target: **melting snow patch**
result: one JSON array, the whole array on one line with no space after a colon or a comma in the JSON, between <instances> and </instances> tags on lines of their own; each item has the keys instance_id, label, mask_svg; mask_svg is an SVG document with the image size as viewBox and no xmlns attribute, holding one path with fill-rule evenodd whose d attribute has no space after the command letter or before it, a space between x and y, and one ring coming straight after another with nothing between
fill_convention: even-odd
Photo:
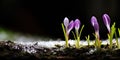
<instances>
[{"instance_id":1,"label":"melting snow patch","mask_svg":"<svg viewBox=\"0 0 120 60\"><path fill-rule=\"evenodd\" d=\"M39 41L41 40L37 41L25 41L21 40L19 41L15 41L15 43L23 44L24 45L33 45L37 43L39 45L37 46L45 47L49 47L47 48L54 47L56 46L54 45L65 45L65 41L59 41L61 40L57 41L51 41L53 40L47 41ZM81 40L80 43L80 45L84 45L82 46L87 45L88 45L87 41ZM69 44L72 45L76 44L75 43L75 40L69 40ZM108 40L104 40L103 42L102 40L102 44L109 44L109 41ZM95 41L90 41L90 45L93 45ZM114 44L116 42L114 38L113 41Z\"/></svg>"}]
</instances>

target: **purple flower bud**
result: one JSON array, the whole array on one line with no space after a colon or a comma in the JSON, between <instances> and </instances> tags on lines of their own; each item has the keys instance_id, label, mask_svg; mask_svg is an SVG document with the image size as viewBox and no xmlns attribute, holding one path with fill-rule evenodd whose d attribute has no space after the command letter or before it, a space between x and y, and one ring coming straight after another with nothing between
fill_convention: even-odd
<instances>
[{"instance_id":1,"label":"purple flower bud","mask_svg":"<svg viewBox=\"0 0 120 60\"><path fill-rule=\"evenodd\" d=\"M64 21L64 25L66 29L67 29L67 28L69 24L69 19L66 17L65 16L63 23Z\"/></svg>"},{"instance_id":2,"label":"purple flower bud","mask_svg":"<svg viewBox=\"0 0 120 60\"><path fill-rule=\"evenodd\" d=\"M67 34L69 34L72 29L73 29L74 25L73 19L69 24L67 28L68 30L67 29Z\"/></svg>"},{"instance_id":3,"label":"purple flower bud","mask_svg":"<svg viewBox=\"0 0 120 60\"><path fill-rule=\"evenodd\" d=\"M69 35L70 31L73 29L74 25L73 19L69 24L69 19L66 17L65 16L63 23L64 21L64 25L66 29L67 34Z\"/></svg>"},{"instance_id":4,"label":"purple flower bud","mask_svg":"<svg viewBox=\"0 0 120 60\"><path fill-rule=\"evenodd\" d=\"M80 26L80 24L81 24L79 19L76 19L74 23L75 29L78 30L79 30Z\"/></svg>"},{"instance_id":5,"label":"purple flower bud","mask_svg":"<svg viewBox=\"0 0 120 60\"><path fill-rule=\"evenodd\" d=\"M92 16L91 21L91 23L94 28L95 32L99 32L99 25L97 21L97 18L94 16Z\"/></svg>"},{"instance_id":6,"label":"purple flower bud","mask_svg":"<svg viewBox=\"0 0 120 60\"><path fill-rule=\"evenodd\" d=\"M109 18L108 14L105 14L102 16L103 20L103 21L107 28L110 34L110 16Z\"/></svg>"}]
</instances>

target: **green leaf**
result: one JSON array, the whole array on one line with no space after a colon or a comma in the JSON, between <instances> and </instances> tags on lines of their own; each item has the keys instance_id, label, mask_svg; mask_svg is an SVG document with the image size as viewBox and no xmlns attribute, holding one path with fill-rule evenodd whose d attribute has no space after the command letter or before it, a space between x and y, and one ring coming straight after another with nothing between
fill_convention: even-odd
<instances>
[{"instance_id":1,"label":"green leaf","mask_svg":"<svg viewBox=\"0 0 120 60\"><path fill-rule=\"evenodd\" d=\"M88 47L90 44L90 35L86 36L88 37L85 37L88 43Z\"/></svg>"},{"instance_id":2,"label":"green leaf","mask_svg":"<svg viewBox=\"0 0 120 60\"><path fill-rule=\"evenodd\" d=\"M110 49L112 49L112 45L113 43L112 42L114 34L116 30L115 25L115 21L111 28L110 35L110 41L109 39L110 45Z\"/></svg>"},{"instance_id":3,"label":"green leaf","mask_svg":"<svg viewBox=\"0 0 120 60\"><path fill-rule=\"evenodd\" d=\"M77 37L76 37L74 32L72 30L72 34L73 34L75 40L77 40Z\"/></svg>"},{"instance_id":4,"label":"green leaf","mask_svg":"<svg viewBox=\"0 0 120 60\"><path fill-rule=\"evenodd\" d=\"M119 43L118 40L117 33L115 31L115 37L118 49L120 49Z\"/></svg>"},{"instance_id":5,"label":"green leaf","mask_svg":"<svg viewBox=\"0 0 120 60\"><path fill-rule=\"evenodd\" d=\"M81 34L83 30L84 26L85 25L82 25L79 35L80 38L81 36Z\"/></svg>"}]
</instances>

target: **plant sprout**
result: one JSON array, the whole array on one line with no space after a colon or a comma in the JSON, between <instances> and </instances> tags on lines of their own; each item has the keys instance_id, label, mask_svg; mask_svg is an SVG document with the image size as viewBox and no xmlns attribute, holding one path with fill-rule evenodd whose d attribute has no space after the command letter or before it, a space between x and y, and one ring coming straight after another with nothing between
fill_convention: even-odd
<instances>
[{"instance_id":1,"label":"plant sprout","mask_svg":"<svg viewBox=\"0 0 120 60\"><path fill-rule=\"evenodd\" d=\"M115 27L115 23L114 23L111 28L110 34L108 34L109 41L110 45L110 49L112 49L112 46L113 42L112 44L113 37L115 33L116 28Z\"/></svg>"},{"instance_id":2,"label":"plant sprout","mask_svg":"<svg viewBox=\"0 0 120 60\"><path fill-rule=\"evenodd\" d=\"M80 46L80 42L79 44L80 41L81 33L84 27L84 24L82 27L79 33L79 29L81 24L79 19L76 19L74 23L75 30L76 36L75 38L76 42L76 48L79 48ZM74 36L75 36L75 35L74 34Z\"/></svg>"},{"instance_id":3,"label":"plant sprout","mask_svg":"<svg viewBox=\"0 0 120 60\"><path fill-rule=\"evenodd\" d=\"M117 44L119 50L120 48L120 46L117 39ZM120 28L118 28L118 31L120 37Z\"/></svg>"},{"instance_id":4,"label":"plant sprout","mask_svg":"<svg viewBox=\"0 0 120 60\"><path fill-rule=\"evenodd\" d=\"M90 35L89 35L85 37L88 43L88 46L90 46Z\"/></svg>"},{"instance_id":5,"label":"plant sprout","mask_svg":"<svg viewBox=\"0 0 120 60\"><path fill-rule=\"evenodd\" d=\"M95 32L95 36L96 40L95 43L98 49L100 49L101 44L100 43L99 29L99 25L97 21L97 18L94 16L92 16L91 21L91 23L94 28Z\"/></svg>"},{"instance_id":6,"label":"plant sprout","mask_svg":"<svg viewBox=\"0 0 120 60\"><path fill-rule=\"evenodd\" d=\"M76 19L74 23L76 35L76 40L77 38L76 43L76 48L79 48L79 43L80 39L79 36L79 32L78 32L80 27L80 23L81 24L79 20L80 19Z\"/></svg>"},{"instance_id":7,"label":"plant sprout","mask_svg":"<svg viewBox=\"0 0 120 60\"><path fill-rule=\"evenodd\" d=\"M117 36L117 32L115 32L116 45L117 44L118 49L120 49L119 42L118 42L118 36ZM119 29L118 29L119 30ZM119 32L119 31L118 32Z\"/></svg>"},{"instance_id":8,"label":"plant sprout","mask_svg":"<svg viewBox=\"0 0 120 60\"><path fill-rule=\"evenodd\" d=\"M120 28L118 28L118 31L120 37Z\"/></svg>"},{"instance_id":9,"label":"plant sprout","mask_svg":"<svg viewBox=\"0 0 120 60\"><path fill-rule=\"evenodd\" d=\"M69 33L70 33L70 31L73 29L74 26L74 23L73 20L69 23L69 19L67 17L65 17L63 23L62 23L62 28L64 33L65 41L66 41L66 47L69 47L69 45L68 45L68 40L69 40ZM64 23L64 24L63 24Z\"/></svg>"},{"instance_id":10,"label":"plant sprout","mask_svg":"<svg viewBox=\"0 0 120 60\"><path fill-rule=\"evenodd\" d=\"M103 21L105 25L106 26L109 33L108 32L108 37L110 45L110 49L112 49L112 45L113 43L112 42L113 38L116 28L115 27L115 23L113 24L111 28L110 27L110 18L108 14L103 14L102 19L103 17Z\"/></svg>"}]
</instances>

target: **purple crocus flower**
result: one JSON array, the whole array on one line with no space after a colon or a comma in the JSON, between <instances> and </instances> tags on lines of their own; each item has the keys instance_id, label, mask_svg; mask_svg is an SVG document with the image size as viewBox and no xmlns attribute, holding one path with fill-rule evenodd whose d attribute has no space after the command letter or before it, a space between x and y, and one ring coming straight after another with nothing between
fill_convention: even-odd
<instances>
[{"instance_id":1,"label":"purple crocus flower","mask_svg":"<svg viewBox=\"0 0 120 60\"><path fill-rule=\"evenodd\" d=\"M75 30L79 30L80 26L80 24L81 24L79 19L76 19L74 23L75 29Z\"/></svg>"},{"instance_id":2,"label":"purple crocus flower","mask_svg":"<svg viewBox=\"0 0 120 60\"><path fill-rule=\"evenodd\" d=\"M92 16L91 21L91 23L94 28L95 32L99 32L99 25L97 21L97 18L94 16Z\"/></svg>"},{"instance_id":3,"label":"purple crocus flower","mask_svg":"<svg viewBox=\"0 0 120 60\"><path fill-rule=\"evenodd\" d=\"M69 20L66 16L64 19L64 25L66 29L67 34L69 35L70 31L73 29L74 25L73 19L69 24Z\"/></svg>"},{"instance_id":4,"label":"purple crocus flower","mask_svg":"<svg viewBox=\"0 0 120 60\"><path fill-rule=\"evenodd\" d=\"M103 20L103 21L107 28L110 34L110 16L109 18L108 14L105 14L102 16Z\"/></svg>"},{"instance_id":5,"label":"purple crocus flower","mask_svg":"<svg viewBox=\"0 0 120 60\"><path fill-rule=\"evenodd\" d=\"M66 17L65 16L63 23L64 21L64 25L66 29L67 29L67 28L69 24L69 19Z\"/></svg>"},{"instance_id":6,"label":"purple crocus flower","mask_svg":"<svg viewBox=\"0 0 120 60\"><path fill-rule=\"evenodd\" d=\"M92 16L91 21L91 23L94 28L95 32L98 36L99 37L100 37L99 34L99 25L97 21L97 18L94 16Z\"/></svg>"}]
</instances>

